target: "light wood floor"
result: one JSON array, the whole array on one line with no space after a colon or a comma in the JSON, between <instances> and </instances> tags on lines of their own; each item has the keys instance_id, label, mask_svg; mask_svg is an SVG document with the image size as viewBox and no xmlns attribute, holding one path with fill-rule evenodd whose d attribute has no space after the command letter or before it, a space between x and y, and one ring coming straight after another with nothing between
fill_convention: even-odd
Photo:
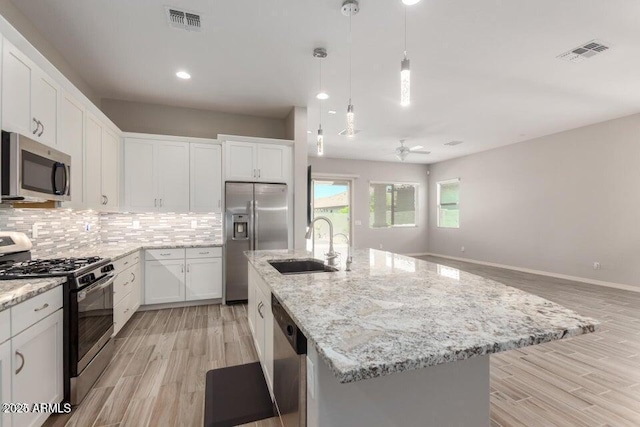
<instances>
[{"instance_id":1,"label":"light wood floor","mask_svg":"<svg viewBox=\"0 0 640 427\"><path fill-rule=\"evenodd\" d=\"M491 356L491 414L493 426L640 426L640 294L426 256L425 259L458 268L514 286L567 306L583 314L597 318L603 323L601 332L571 339ZM162 426L185 425L202 426L205 371L210 369L255 361L257 357L250 338L245 307L213 305L180 309L170 309L137 313L116 338L117 353L109 367L87 397L71 416L52 417L47 424L58 426ZM252 427L277 427L278 423L272 419L248 425Z\"/></svg>"},{"instance_id":2,"label":"light wood floor","mask_svg":"<svg viewBox=\"0 0 640 427\"><path fill-rule=\"evenodd\" d=\"M516 287L558 303L602 322L601 330L597 333L507 352L491 356L491 418L494 426L640 426L640 293L607 288L558 279L433 257L420 257L426 260L454 267Z\"/></svg>"}]
</instances>

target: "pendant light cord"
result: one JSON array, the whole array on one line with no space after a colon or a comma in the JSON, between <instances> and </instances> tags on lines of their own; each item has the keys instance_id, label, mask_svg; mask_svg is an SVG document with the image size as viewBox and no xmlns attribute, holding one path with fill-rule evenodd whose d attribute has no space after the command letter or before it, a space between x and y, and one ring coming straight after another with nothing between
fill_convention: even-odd
<instances>
[{"instance_id":1,"label":"pendant light cord","mask_svg":"<svg viewBox=\"0 0 640 427\"><path fill-rule=\"evenodd\" d=\"M351 104L352 92L352 45L353 41L352 36L352 16L350 13L349 18L349 104Z\"/></svg>"},{"instance_id":2,"label":"pendant light cord","mask_svg":"<svg viewBox=\"0 0 640 427\"><path fill-rule=\"evenodd\" d=\"M408 7L404 6L404 49L404 54L406 58L407 50L407 8Z\"/></svg>"}]
</instances>

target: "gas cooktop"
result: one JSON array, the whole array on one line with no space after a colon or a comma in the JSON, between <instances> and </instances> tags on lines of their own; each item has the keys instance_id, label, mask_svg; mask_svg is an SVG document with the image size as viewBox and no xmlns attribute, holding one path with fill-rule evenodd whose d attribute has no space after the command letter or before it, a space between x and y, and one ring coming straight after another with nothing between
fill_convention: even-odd
<instances>
[{"instance_id":1,"label":"gas cooktop","mask_svg":"<svg viewBox=\"0 0 640 427\"><path fill-rule=\"evenodd\" d=\"M77 275L88 269L91 269L99 266L109 260L99 257L82 257L79 258L38 259L0 265L0 280L9 279L35 277L44 277L68 275L72 274Z\"/></svg>"}]
</instances>

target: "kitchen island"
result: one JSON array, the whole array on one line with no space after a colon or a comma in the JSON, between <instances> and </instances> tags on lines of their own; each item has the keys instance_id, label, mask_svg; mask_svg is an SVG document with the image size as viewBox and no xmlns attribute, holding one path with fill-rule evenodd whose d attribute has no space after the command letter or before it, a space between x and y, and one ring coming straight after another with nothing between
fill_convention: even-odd
<instances>
[{"instance_id":1,"label":"kitchen island","mask_svg":"<svg viewBox=\"0 0 640 427\"><path fill-rule=\"evenodd\" d=\"M596 331L598 322L542 298L488 279L432 263L392 253L369 249L354 251L352 271L325 272L308 274L282 275L267 262L278 259L309 259L312 255L305 251L247 251L250 277L258 277L279 300L308 339L307 372L307 417L309 426L489 426L489 354L557 340Z\"/></svg>"}]
</instances>

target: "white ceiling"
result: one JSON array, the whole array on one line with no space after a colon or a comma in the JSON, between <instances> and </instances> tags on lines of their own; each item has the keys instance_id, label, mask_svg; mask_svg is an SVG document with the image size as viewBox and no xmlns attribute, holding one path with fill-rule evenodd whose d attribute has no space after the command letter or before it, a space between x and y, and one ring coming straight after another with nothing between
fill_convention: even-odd
<instances>
[{"instance_id":1,"label":"white ceiling","mask_svg":"<svg viewBox=\"0 0 640 427\"><path fill-rule=\"evenodd\" d=\"M412 71L412 106L403 109L399 104L399 69L403 46L403 6L400 0L361 0L361 13L353 18L353 96L357 128L363 131L352 140L336 135L343 127L347 101L348 19L340 14L341 0L21 0L13 2L54 45L102 97L149 102L282 118L293 105L309 107L309 148L312 155L318 121L318 64L311 54L314 47L325 46L330 54L323 64L325 86L332 97L322 105L327 157L395 160L393 153L399 138L406 138L409 146L422 145L433 154L408 157L407 161L430 163L634 113L640 111L640 2L625 0L424 0L408 9L408 39ZM204 30L200 33L188 33L167 27L164 12L165 4L203 13ZM611 43L611 50L579 64L558 60L556 56L594 38ZM190 81L179 81L174 73L183 67L194 76ZM442 145L450 140L462 140L466 143L453 147ZM329 109L339 111L335 116L326 114Z\"/></svg>"}]
</instances>

